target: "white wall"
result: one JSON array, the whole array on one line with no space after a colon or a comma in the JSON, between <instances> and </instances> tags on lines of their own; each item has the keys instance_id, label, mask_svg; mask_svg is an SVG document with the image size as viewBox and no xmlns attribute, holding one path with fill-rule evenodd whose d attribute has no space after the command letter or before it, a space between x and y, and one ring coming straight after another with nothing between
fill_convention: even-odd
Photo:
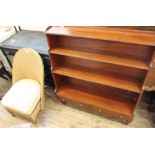
<instances>
[{"instance_id":1,"label":"white wall","mask_svg":"<svg viewBox=\"0 0 155 155\"><path fill-rule=\"evenodd\" d=\"M22 31L23 30L27 30L40 31L45 31L48 26L21 26Z\"/></svg>"},{"instance_id":2,"label":"white wall","mask_svg":"<svg viewBox=\"0 0 155 155\"><path fill-rule=\"evenodd\" d=\"M0 43L4 41L14 34L15 34L15 30L13 26L12 27L10 26L0 26Z\"/></svg>"}]
</instances>

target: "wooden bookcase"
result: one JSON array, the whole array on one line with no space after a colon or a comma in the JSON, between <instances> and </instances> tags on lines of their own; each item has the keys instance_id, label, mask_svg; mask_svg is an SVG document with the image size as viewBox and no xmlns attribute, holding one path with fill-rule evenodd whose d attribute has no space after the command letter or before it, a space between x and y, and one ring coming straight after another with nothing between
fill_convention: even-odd
<instances>
[{"instance_id":1,"label":"wooden bookcase","mask_svg":"<svg viewBox=\"0 0 155 155\"><path fill-rule=\"evenodd\" d=\"M149 90L154 88L155 82L153 75L155 72L154 66L155 32L151 31L143 31L126 29L101 27L49 27L46 32L46 34L49 46L49 55L51 59L52 66L51 70L54 80L56 88L56 94L60 101L61 101L65 104L102 116L104 116L119 120L125 123L129 123L133 118L135 109L140 99L145 88Z\"/></svg>"}]
</instances>

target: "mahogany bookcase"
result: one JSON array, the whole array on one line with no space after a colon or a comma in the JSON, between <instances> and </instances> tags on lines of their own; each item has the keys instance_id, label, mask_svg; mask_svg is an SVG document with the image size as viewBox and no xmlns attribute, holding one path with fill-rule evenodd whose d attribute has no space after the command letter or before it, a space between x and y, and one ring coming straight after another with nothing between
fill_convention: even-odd
<instances>
[{"instance_id":1,"label":"mahogany bookcase","mask_svg":"<svg viewBox=\"0 0 155 155\"><path fill-rule=\"evenodd\" d=\"M109 118L118 120L124 123L128 123L132 121L135 109L140 101L142 94L144 90L155 90L155 33L154 31L132 29L116 27L118 28L109 27L77 27L49 27L46 32L49 48L49 55L51 59L52 66L51 70L54 80L56 88L55 91L58 98L63 103L79 109L93 113L101 116L105 116Z\"/></svg>"}]
</instances>

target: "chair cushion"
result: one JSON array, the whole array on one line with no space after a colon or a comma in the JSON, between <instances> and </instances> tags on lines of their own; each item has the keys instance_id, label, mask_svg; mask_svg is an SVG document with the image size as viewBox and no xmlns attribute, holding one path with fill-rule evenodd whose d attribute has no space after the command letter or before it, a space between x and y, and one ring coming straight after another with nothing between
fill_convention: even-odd
<instances>
[{"instance_id":1,"label":"chair cushion","mask_svg":"<svg viewBox=\"0 0 155 155\"><path fill-rule=\"evenodd\" d=\"M41 97L40 92L40 86L39 82L38 82L34 80L28 79L24 79L15 83L2 99L1 103L2 103L3 106L16 112L19 112L25 114L32 114L32 113L39 101Z\"/></svg>"}]
</instances>

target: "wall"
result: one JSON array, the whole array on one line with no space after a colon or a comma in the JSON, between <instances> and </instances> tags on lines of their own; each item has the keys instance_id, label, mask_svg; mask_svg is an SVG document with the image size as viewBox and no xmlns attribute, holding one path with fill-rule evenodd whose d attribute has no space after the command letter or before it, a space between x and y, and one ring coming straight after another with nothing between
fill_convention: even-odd
<instances>
[{"instance_id":1,"label":"wall","mask_svg":"<svg viewBox=\"0 0 155 155\"><path fill-rule=\"evenodd\" d=\"M21 26L22 30L26 30L39 31L45 31L48 26Z\"/></svg>"}]
</instances>

